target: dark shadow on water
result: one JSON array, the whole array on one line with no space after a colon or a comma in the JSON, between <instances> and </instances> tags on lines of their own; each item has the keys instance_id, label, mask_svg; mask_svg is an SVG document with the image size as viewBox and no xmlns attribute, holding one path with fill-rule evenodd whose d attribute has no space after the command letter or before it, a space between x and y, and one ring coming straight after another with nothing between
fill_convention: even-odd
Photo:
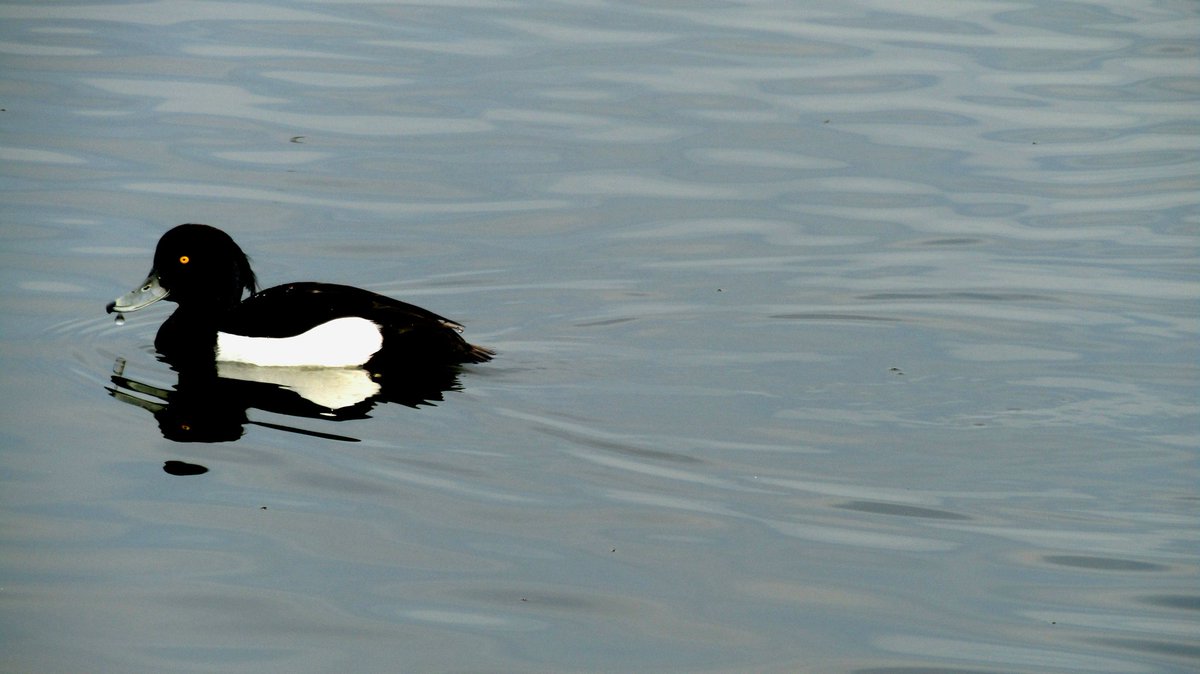
<instances>
[{"instance_id":1,"label":"dark shadow on water","mask_svg":"<svg viewBox=\"0 0 1200 674\"><path fill-rule=\"evenodd\" d=\"M1140 598L1141 603L1164 608L1193 611L1200 611L1200 595L1178 594L1173 595L1152 595Z\"/></svg>"},{"instance_id":2,"label":"dark shadow on water","mask_svg":"<svg viewBox=\"0 0 1200 674\"><path fill-rule=\"evenodd\" d=\"M798 312L794 313L773 314L768 317L774 319L797 320L826 321L850 321L873 322L897 322L901 319L887 317L859 314L824 312Z\"/></svg>"},{"instance_id":3,"label":"dark shadow on water","mask_svg":"<svg viewBox=\"0 0 1200 674\"><path fill-rule=\"evenodd\" d=\"M1023 293L963 292L962 291L948 292L922 293L908 292L904 293L898 292L876 293L858 296L858 299L866 301L893 301L916 300L970 301L985 302L997 301L1002 302L1049 301L1054 298L1042 295Z\"/></svg>"},{"instance_id":4,"label":"dark shadow on water","mask_svg":"<svg viewBox=\"0 0 1200 674\"><path fill-rule=\"evenodd\" d=\"M204 466L175 460L169 460L164 463L163 469L166 473L177 476L191 476L203 474L208 472L208 468Z\"/></svg>"},{"instance_id":5,"label":"dark shadow on water","mask_svg":"<svg viewBox=\"0 0 1200 674\"><path fill-rule=\"evenodd\" d=\"M1129 559L1079 555L1045 555L1042 560L1054 565L1102 571L1117 571L1154 572L1167 571L1169 567L1159 564L1138 561Z\"/></svg>"},{"instance_id":6,"label":"dark shadow on water","mask_svg":"<svg viewBox=\"0 0 1200 674\"><path fill-rule=\"evenodd\" d=\"M968 516L948 511L922 507L869 501L851 501L845 503L837 504L833 507L863 512L897 516L950 520L970 520Z\"/></svg>"}]
</instances>

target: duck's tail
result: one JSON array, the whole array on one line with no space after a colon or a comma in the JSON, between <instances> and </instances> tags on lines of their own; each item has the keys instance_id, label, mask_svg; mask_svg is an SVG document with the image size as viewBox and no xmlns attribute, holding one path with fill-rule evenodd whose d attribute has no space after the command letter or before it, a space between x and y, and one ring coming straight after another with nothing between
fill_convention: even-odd
<instances>
[{"instance_id":1,"label":"duck's tail","mask_svg":"<svg viewBox=\"0 0 1200 674\"><path fill-rule=\"evenodd\" d=\"M467 348L463 355L464 357L464 362L473 363L482 363L490 361L497 354L494 350L480 346L466 343Z\"/></svg>"}]
</instances>

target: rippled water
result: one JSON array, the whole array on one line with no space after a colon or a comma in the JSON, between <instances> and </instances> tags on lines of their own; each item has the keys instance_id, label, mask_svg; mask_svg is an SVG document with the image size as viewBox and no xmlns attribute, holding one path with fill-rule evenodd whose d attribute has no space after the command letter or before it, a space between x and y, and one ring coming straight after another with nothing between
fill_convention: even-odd
<instances>
[{"instance_id":1,"label":"rippled water","mask_svg":"<svg viewBox=\"0 0 1200 674\"><path fill-rule=\"evenodd\" d=\"M234 3L167 1L0 4L0 151L3 279L0 617L3 671L435 671L1184 672L1200 668L1198 301L1200 14L1192 2L712 3ZM353 414L298 416L253 406L235 409L225 443L178 443L161 420L185 392L151 346L163 307L113 323L102 307L144 277L158 235L189 220L228 229L251 255L265 284L307 279L350 283L400 297L466 323L468 338L500 350L496 362L467 368L433 405L376 404Z\"/></svg>"}]
</instances>

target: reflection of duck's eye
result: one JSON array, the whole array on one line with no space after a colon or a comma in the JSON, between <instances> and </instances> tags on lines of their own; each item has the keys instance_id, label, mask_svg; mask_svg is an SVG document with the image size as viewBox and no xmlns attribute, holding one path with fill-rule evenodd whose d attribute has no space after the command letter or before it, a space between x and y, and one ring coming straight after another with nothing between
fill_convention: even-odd
<instances>
[{"instance_id":1,"label":"reflection of duck's eye","mask_svg":"<svg viewBox=\"0 0 1200 674\"><path fill-rule=\"evenodd\" d=\"M184 265L189 264L190 260L189 256L185 255L184 255L179 258L179 263Z\"/></svg>"}]
</instances>

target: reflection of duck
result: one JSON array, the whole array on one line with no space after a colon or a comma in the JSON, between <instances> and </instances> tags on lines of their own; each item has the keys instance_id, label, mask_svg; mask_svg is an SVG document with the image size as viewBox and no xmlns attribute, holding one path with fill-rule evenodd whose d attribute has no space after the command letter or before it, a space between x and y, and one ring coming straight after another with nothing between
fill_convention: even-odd
<instances>
[{"instance_id":1,"label":"reflection of duck","mask_svg":"<svg viewBox=\"0 0 1200 674\"><path fill-rule=\"evenodd\" d=\"M223 442L238 440L248 424L341 441L357 441L349 437L249 419L247 413L252 408L276 414L339 421L366 418L376 402L389 402L415 407L440 401L444 392L459 389L458 374L452 367L414 369L395 377L369 372L362 368L322 368L264 367L219 362L215 367L192 366L181 368L173 391L125 377L123 360L118 360L108 391L114 398L150 411L155 417L165 438L180 442Z\"/></svg>"},{"instance_id":2,"label":"reflection of duck","mask_svg":"<svg viewBox=\"0 0 1200 674\"><path fill-rule=\"evenodd\" d=\"M460 335L461 325L424 309L359 288L332 284L307 282L286 284L259 292L247 256L225 232L207 225L184 224L167 231L158 243L150 273L140 287L107 305L108 312L133 312L165 298L180 305L159 330L154 346L170 362L232 362L264 366L365 367L373 372L400 367L410 369L489 361L494 352L468 343Z\"/></svg>"}]
</instances>

